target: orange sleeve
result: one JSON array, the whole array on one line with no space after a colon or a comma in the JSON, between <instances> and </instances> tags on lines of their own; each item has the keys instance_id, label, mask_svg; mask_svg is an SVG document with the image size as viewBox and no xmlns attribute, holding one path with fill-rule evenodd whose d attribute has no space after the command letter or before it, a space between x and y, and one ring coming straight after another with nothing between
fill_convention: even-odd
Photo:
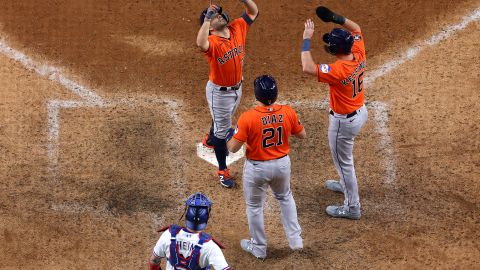
<instances>
[{"instance_id":1,"label":"orange sleeve","mask_svg":"<svg viewBox=\"0 0 480 270\"><path fill-rule=\"evenodd\" d=\"M209 37L208 39L209 43L209 47L207 51L203 52L205 56L212 57L214 54L215 47L214 49L215 44L213 40Z\"/></svg>"},{"instance_id":2,"label":"orange sleeve","mask_svg":"<svg viewBox=\"0 0 480 270\"><path fill-rule=\"evenodd\" d=\"M241 17L234 20L230 25L232 27L238 30L242 33L243 40L247 39L246 38L247 33L249 25L248 24L245 20L245 19Z\"/></svg>"},{"instance_id":3,"label":"orange sleeve","mask_svg":"<svg viewBox=\"0 0 480 270\"><path fill-rule=\"evenodd\" d=\"M300 122L296 113L293 108L289 107L289 113L291 121L291 128L292 126L291 134L294 135L300 133L304 128L303 124Z\"/></svg>"},{"instance_id":4,"label":"orange sleeve","mask_svg":"<svg viewBox=\"0 0 480 270\"><path fill-rule=\"evenodd\" d=\"M365 58L366 54L364 40L362 33L359 31L355 31L351 33L354 38L354 43L352 47L352 53L356 54L360 54L362 56L359 58Z\"/></svg>"},{"instance_id":5,"label":"orange sleeve","mask_svg":"<svg viewBox=\"0 0 480 270\"><path fill-rule=\"evenodd\" d=\"M248 116L246 113L243 113L239 118L237 122L237 128L236 126L235 132L233 138L241 142L246 142L248 138L249 129Z\"/></svg>"},{"instance_id":6,"label":"orange sleeve","mask_svg":"<svg viewBox=\"0 0 480 270\"><path fill-rule=\"evenodd\" d=\"M331 68L333 67L332 64L317 64L316 69L317 77L319 82L329 83L333 83L335 79L335 77L333 73L335 71Z\"/></svg>"}]
</instances>

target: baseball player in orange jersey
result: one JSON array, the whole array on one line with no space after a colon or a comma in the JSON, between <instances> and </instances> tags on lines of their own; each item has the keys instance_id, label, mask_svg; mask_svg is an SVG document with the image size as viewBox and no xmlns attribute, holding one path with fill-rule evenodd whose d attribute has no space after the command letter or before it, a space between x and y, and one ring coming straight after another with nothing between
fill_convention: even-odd
<instances>
[{"instance_id":1,"label":"baseball player in orange jersey","mask_svg":"<svg viewBox=\"0 0 480 270\"><path fill-rule=\"evenodd\" d=\"M214 148L219 167L217 172L221 185L228 188L234 187L235 183L233 178L230 174L226 164L226 156L229 154L226 146L226 138L232 134L232 117L239 105L242 93L242 76L243 62L245 55L245 49L246 35L249 27L258 15L258 9L255 3L251 0L241 0L246 9L242 16L229 24L229 17L220 7L213 5L203 11L200 17L201 27L197 36L197 45L205 55L209 63L210 69L209 80L206 87L206 95L212 118L212 126L209 132L203 141L204 146Z\"/></svg>"},{"instance_id":2,"label":"baseball player in orange jersey","mask_svg":"<svg viewBox=\"0 0 480 270\"><path fill-rule=\"evenodd\" d=\"M347 31L338 27L323 36L326 52L336 56L337 60L334 64L315 64L310 51L310 40L314 32L314 24L312 20L307 20L305 25L303 46L301 56L303 71L309 75L316 76L319 82L329 83L330 109L328 135L330 149L340 180L327 180L325 184L328 189L344 193L344 204L339 206L327 206L326 211L329 216L353 219L361 219L361 209L357 180L355 173L353 154L354 139L368 119L368 112L364 102L364 95L365 91L363 81L366 64L366 57L364 41L359 25L352 21L334 13L325 7L319 7L316 14L325 22L333 22L343 26Z\"/></svg>"},{"instance_id":3,"label":"baseball player in orange jersey","mask_svg":"<svg viewBox=\"0 0 480 270\"><path fill-rule=\"evenodd\" d=\"M297 208L290 187L291 164L288 154L290 149L289 140L290 135L303 139L306 137L306 133L295 112L290 106L274 104L278 94L277 84L272 76L264 75L257 78L254 82L255 96L260 105L240 115L234 135L227 145L230 152L237 152L243 144L247 143L246 158L243 173L243 187L250 234L251 240L243 239L240 244L242 249L260 259L266 259L267 244L264 227L263 205L267 189L269 185L281 207L281 219L291 250L299 250L303 248L303 241L301 237L301 229L297 219Z\"/></svg>"}]
</instances>

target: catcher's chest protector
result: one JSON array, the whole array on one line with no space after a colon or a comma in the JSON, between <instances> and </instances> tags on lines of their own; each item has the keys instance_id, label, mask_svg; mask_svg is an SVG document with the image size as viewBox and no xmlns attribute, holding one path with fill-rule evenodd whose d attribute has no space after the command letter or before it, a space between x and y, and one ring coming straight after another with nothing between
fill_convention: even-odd
<instances>
[{"instance_id":1,"label":"catcher's chest protector","mask_svg":"<svg viewBox=\"0 0 480 270\"><path fill-rule=\"evenodd\" d=\"M168 258L169 263L177 270L203 270L207 268L201 268L199 264L200 255L200 251L202 247L203 243L207 242L207 241L211 240L211 236L203 232L199 234L199 241L194 247L192 252L189 256L185 258L180 252L178 247L176 237L179 232L184 228L176 225L171 225L170 228L171 237L170 252L170 258Z\"/></svg>"}]
</instances>

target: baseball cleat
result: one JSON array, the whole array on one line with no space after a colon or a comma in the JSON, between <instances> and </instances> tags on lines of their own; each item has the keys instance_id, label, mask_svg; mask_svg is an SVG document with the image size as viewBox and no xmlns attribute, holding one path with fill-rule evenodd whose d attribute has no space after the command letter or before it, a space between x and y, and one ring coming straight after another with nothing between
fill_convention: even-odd
<instances>
[{"instance_id":1,"label":"baseball cleat","mask_svg":"<svg viewBox=\"0 0 480 270\"><path fill-rule=\"evenodd\" d=\"M358 206L355 210L347 206L341 205L342 206L337 206L331 205L326 208L326 213L331 216L333 217L340 218L344 218L357 220L361 218L361 211L359 207Z\"/></svg>"},{"instance_id":2,"label":"baseball cleat","mask_svg":"<svg viewBox=\"0 0 480 270\"><path fill-rule=\"evenodd\" d=\"M229 169L224 169L226 170L221 170L217 171L217 174L219 178L221 185L227 188L232 188L235 186L235 182L234 178L230 175L230 173Z\"/></svg>"},{"instance_id":3,"label":"baseball cleat","mask_svg":"<svg viewBox=\"0 0 480 270\"><path fill-rule=\"evenodd\" d=\"M325 183L325 187L330 190L336 192L343 193L343 189L339 181L333 180L327 180Z\"/></svg>"},{"instance_id":4,"label":"baseball cleat","mask_svg":"<svg viewBox=\"0 0 480 270\"><path fill-rule=\"evenodd\" d=\"M266 257L262 257L256 256L253 254L253 246L251 242L251 240L243 239L240 241L240 245L243 250L251 254L257 258L258 259L262 261L263 261L267 258Z\"/></svg>"},{"instance_id":5,"label":"baseball cleat","mask_svg":"<svg viewBox=\"0 0 480 270\"><path fill-rule=\"evenodd\" d=\"M210 149L214 149L214 145L211 145L209 139L209 133L207 132L203 140L202 141L203 146Z\"/></svg>"}]
</instances>

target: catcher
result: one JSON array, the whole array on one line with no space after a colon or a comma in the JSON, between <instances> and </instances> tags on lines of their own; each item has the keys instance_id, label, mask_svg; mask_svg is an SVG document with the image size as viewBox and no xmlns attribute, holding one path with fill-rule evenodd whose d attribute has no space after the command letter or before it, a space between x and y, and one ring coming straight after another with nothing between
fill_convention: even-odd
<instances>
[{"instance_id":1,"label":"catcher","mask_svg":"<svg viewBox=\"0 0 480 270\"><path fill-rule=\"evenodd\" d=\"M185 203L186 207L185 211L186 227L175 225L170 225L158 230L158 232L163 232L155 246L149 262L149 270L161 270L160 264L162 258L167 258L166 269L169 270L183 269L188 270L194 270L211 269L210 265L216 270L227 270L231 269L228 265L222 251L224 247L211 236L203 232L206 228L211 210L212 203L207 196L201 193L195 193L188 198Z\"/></svg>"}]
</instances>

